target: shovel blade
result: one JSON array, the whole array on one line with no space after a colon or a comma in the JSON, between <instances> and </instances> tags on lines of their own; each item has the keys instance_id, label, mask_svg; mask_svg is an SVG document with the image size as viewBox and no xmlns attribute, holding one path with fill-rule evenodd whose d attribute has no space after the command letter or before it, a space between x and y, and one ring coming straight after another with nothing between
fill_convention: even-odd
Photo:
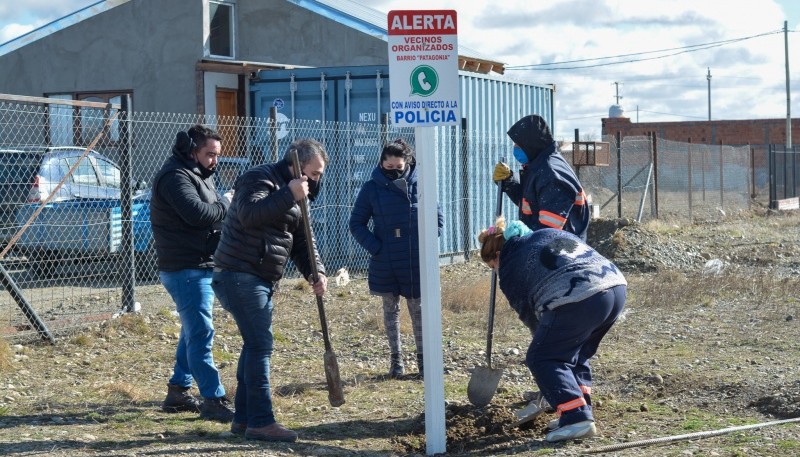
<instances>
[{"instance_id":1,"label":"shovel blade","mask_svg":"<svg viewBox=\"0 0 800 457\"><path fill-rule=\"evenodd\" d=\"M469 382L467 392L470 403L477 407L484 407L490 403L497 389L500 380L502 376L503 370L501 369L486 367L477 367L473 372Z\"/></svg>"},{"instance_id":2,"label":"shovel blade","mask_svg":"<svg viewBox=\"0 0 800 457\"><path fill-rule=\"evenodd\" d=\"M335 354L331 351L327 351L324 355L324 365L328 390L328 396L330 404L335 407L340 406L345 403L341 382L338 364Z\"/></svg>"}]
</instances>

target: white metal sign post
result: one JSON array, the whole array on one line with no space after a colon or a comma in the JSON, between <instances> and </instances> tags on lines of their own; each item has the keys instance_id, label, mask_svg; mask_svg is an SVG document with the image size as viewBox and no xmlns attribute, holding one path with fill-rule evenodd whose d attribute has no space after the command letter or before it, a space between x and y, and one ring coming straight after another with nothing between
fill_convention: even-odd
<instances>
[{"instance_id":1,"label":"white metal sign post","mask_svg":"<svg viewBox=\"0 0 800 457\"><path fill-rule=\"evenodd\" d=\"M440 289L437 198L438 194L437 175L436 126L460 124L456 10L401 10L388 12L389 69L391 120L395 126L415 126L416 159L420 178L418 197L418 221L420 257L421 297L423 312L423 349L424 367L426 450L428 455L444 453L446 448L445 411L441 317L441 293Z\"/></svg>"}]
</instances>

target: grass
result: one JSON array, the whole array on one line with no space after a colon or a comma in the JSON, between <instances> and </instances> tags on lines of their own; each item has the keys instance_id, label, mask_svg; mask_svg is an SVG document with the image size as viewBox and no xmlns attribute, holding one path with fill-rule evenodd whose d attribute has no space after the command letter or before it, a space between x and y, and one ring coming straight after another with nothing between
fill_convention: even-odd
<instances>
[{"instance_id":1,"label":"grass","mask_svg":"<svg viewBox=\"0 0 800 457\"><path fill-rule=\"evenodd\" d=\"M11 347L8 342L4 339L0 339L0 373L4 373L11 370L12 366L13 355L13 351Z\"/></svg>"}]
</instances>

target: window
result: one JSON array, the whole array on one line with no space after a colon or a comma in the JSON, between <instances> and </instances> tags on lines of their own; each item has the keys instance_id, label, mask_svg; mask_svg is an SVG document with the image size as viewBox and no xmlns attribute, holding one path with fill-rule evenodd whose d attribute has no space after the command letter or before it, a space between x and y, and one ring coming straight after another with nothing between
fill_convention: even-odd
<instances>
[{"instance_id":1,"label":"window","mask_svg":"<svg viewBox=\"0 0 800 457\"><path fill-rule=\"evenodd\" d=\"M73 182L79 185L84 185L97 186L99 185L96 173L88 156L80 161L78 166L73 173L72 178ZM78 157L74 157L67 159L69 166L72 167L78 159Z\"/></svg>"},{"instance_id":2,"label":"window","mask_svg":"<svg viewBox=\"0 0 800 457\"><path fill-rule=\"evenodd\" d=\"M48 105L48 126L49 144L59 146L88 146L100 132L105 133L99 146L114 146L120 140L119 133L119 122L116 118L106 127L106 123L111 112L103 109L54 104ZM79 93L45 94L48 98L63 100L75 100L116 104L120 104L124 95L133 95L128 92L94 92L92 93Z\"/></svg>"},{"instance_id":3,"label":"window","mask_svg":"<svg viewBox=\"0 0 800 457\"><path fill-rule=\"evenodd\" d=\"M96 157L96 163L99 172L102 178L103 186L118 189L121 187L121 177L120 170L112 163Z\"/></svg>"},{"instance_id":4,"label":"window","mask_svg":"<svg viewBox=\"0 0 800 457\"><path fill-rule=\"evenodd\" d=\"M209 11L209 25L208 48L209 55L216 57L234 58L234 5L231 3L215 1L209 1L208 5Z\"/></svg>"}]
</instances>

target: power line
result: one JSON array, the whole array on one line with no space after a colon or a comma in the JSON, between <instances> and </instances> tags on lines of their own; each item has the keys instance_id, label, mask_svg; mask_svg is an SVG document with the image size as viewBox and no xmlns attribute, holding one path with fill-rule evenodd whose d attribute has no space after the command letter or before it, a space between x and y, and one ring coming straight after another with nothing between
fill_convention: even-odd
<instances>
[{"instance_id":1,"label":"power line","mask_svg":"<svg viewBox=\"0 0 800 457\"><path fill-rule=\"evenodd\" d=\"M705 120L706 118L705 117L697 116L682 115L669 113L665 113L652 111L643 110L639 109L638 112L641 112L655 114L670 116L680 117L693 118L701 119Z\"/></svg>"},{"instance_id":2,"label":"power line","mask_svg":"<svg viewBox=\"0 0 800 457\"><path fill-rule=\"evenodd\" d=\"M506 66L507 70L555 71L562 70L580 69L622 64L661 59L681 54L714 48L742 41L758 38L765 36L779 33L783 33L783 29L750 36L721 41L660 50L626 54L604 57L574 60L568 61L515 66ZM641 56L658 53L669 52L671 51L679 51L670 54L652 57L611 62L600 63L588 65L553 68L539 68L543 67L576 63L597 61L636 56Z\"/></svg>"}]
</instances>

